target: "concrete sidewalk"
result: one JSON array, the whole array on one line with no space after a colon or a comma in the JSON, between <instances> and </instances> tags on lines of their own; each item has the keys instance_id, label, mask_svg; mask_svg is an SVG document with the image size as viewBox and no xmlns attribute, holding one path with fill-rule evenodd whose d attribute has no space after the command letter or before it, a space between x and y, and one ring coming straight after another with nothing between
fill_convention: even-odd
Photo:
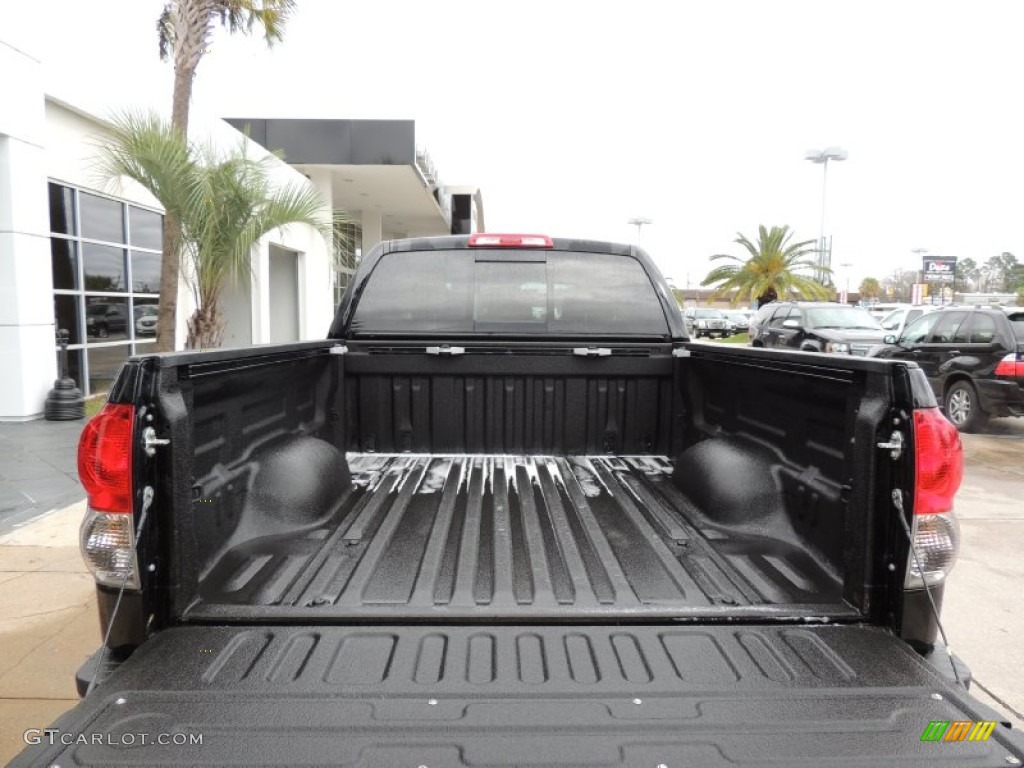
<instances>
[{"instance_id":1,"label":"concrete sidewalk","mask_svg":"<svg viewBox=\"0 0 1024 768\"><path fill-rule=\"evenodd\" d=\"M21 423L0 423L0 765L4 765L25 746L21 735L28 728L44 728L79 700L73 679L78 666L101 644L93 581L78 550L78 529L85 511L84 492L77 477L77 444L86 419L62 422L39 420Z\"/></svg>"},{"instance_id":2,"label":"concrete sidewalk","mask_svg":"<svg viewBox=\"0 0 1024 768\"><path fill-rule=\"evenodd\" d=\"M27 728L44 728L78 701L74 677L79 666L101 643L93 579L84 564L78 549L78 530L85 508L84 500L0 538L0 765L5 764L25 746L21 736Z\"/></svg>"}]
</instances>

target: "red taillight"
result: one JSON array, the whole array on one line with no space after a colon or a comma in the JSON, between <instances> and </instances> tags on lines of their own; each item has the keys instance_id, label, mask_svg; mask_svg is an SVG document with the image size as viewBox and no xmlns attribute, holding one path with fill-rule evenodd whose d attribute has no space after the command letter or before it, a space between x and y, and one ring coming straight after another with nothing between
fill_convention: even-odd
<instances>
[{"instance_id":1,"label":"red taillight","mask_svg":"<svg viewBox=\"0 0 1024 768\"><path fill-rule=\"evenodd\" d=\"M474 247L508 247L531 248L553 248L553 242L551 237L544 235L476 233L470 236L467 246Z\"/></svg>"},{"instance_id":2,"label":"red taillight","mask_svg":"<svg viewBox=\"0 0 1024 768\"><path fill-rule=\"evenodd\" d=\"M914 429L916 472L913 510L915 514L930 514L949 512L953 507L953 498L959 487L963 476L963 450L958 430L942 414L938 407L914 410Z\"/></svg>"},{"instance_id":3,"label":"red taillight","mask_svg":"<svg viewBox=\"0 0 1024 768\"><path fill-rule=\"evenodd\" d=\"M1018 378L1024 378L1024 360L1021 360L1021 355L1017 353L1010 353L1001 360L996 367L994 372L997 377Z\"/></svg>"},{"instance_id":4,"label":"red taillight","mask_svg":"<svg viewBox=\"0 0 1024 768\"><path fill-rule=\"evenodd\" d=\"M88 504L94 510L113 513L132 513L132 458L134 408L130 405L108 403L85 427L80 437L78 453L78 471L80 480L88 495Z\"/></svg>"}]
</instances>

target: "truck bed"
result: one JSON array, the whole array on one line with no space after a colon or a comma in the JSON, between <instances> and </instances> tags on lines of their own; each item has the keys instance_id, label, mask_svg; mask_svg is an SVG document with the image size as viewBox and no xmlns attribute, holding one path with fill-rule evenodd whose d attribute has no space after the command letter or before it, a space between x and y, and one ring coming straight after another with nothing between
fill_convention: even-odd
<instances>
[{"instance_id":1,"label":"truck bed","mask_svg":"<svg viewBox=\"0 0 1024 768\"><path fill-rule=\"evenodd\" d=\"M372 454L348 454L353 483L338 502L333 522L290 535L262 537L225 550L200 580L199 597L186 614L186 619L298 617L305 621L338 617L473 618L524 617L570 619L623 616L856 616L856 612L842 602L840 580L820 566L820 558L790 543L753 530L747 535L710 523L671 481L672 463L667 457L638 456L598 457Z\"/></svg>"}]
</instances>

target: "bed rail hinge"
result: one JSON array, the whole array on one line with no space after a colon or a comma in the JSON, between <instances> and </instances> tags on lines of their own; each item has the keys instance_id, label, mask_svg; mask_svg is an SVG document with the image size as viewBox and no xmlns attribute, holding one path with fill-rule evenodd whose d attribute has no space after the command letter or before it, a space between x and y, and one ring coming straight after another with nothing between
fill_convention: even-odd
<instances>
[{"instance_id":1,"label":"bed rail hinge","mask_svg":"<svg viewBox=\"0 0 1024 768\"><path fill-rule=\"evenodd\" d=\"M463 355L465 352L465 348L457 346L441 345L443 346L436 346L426 347L426 354L431 355L452 356Z\"/></svg>"},{"instance_id":2,"label":"bed rail hinge","mask_svg":"<svg viewBox=\"0 0 1024 768\"><path fill-rule=\"evenodd\" d=\"M170 440L157 438L155 430L152 426L147 426L142 433L144 450L147 456L151 457L156 455L156 447L170 445Z\"/></svg>"},{"instance_id":3,"label":"bed rail hinge","mask_svg":"<svg viewBox=\"0 0 1024 768\"><path fill-rule=\"evenodd\" d=\"M612 352L610 348L598 347L578 347L573 349L573 354L577 356L588 357L599 357L610 356Z\"/></svg>"},{"instance_id":4,"label":"bed rail hinge","mask_svg":"<svg viewBox=\"0 0 1024 768\"><path fill-rule=\"evenodd\" d=\"M692 355L689 350L684 348L674 348L672 351L672 356L679 358L688 358Z\"/></svg>"},{"instance_id":5,"label":"bed rail hinge","mask_svg":"<svg viewBox=\"0 0 1024 768\"><path fill-rule=\"evenodd\" d=\"M898 460L902 455L904 447L904 438L902 433L894 430L890 436L889 441L885 442L880 442L876 445L879 449L890 450L890 455L893 460Z\"/></svg>"},{"instance_id":6,"label":"bed rail hinge","mask_svg":"<svg viewBox=\"0 0 1024 768\"><path fill-rule=\"evenodd\" d=\"M329 348L329 353L335 355L344 355L348 353L348 347L344 345L337 345Z\"/></svg>"}]
</instances>

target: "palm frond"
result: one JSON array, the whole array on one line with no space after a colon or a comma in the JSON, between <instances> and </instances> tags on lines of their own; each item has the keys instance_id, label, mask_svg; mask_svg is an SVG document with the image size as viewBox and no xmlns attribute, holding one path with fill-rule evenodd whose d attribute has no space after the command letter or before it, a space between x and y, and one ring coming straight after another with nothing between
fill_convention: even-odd
<instances>
[{"instance_id":1,"label":"palm frond","mask_svg":"<svg viewBox=\"0 0 1024 768\"><path fill-rule=\"evenodd\" d=\"M162 61L166 61L170 57L175 38L175 33L170 3L164 3L163 9L157 21L156 26L158 37L159 55Z\"/></svg>"},{"instance_id":2,"label":"palm frond","mask_svg":"<svg viewBox=\"0 0 1024 768\"><path fill-rule=\"evenodd\" d=\"M709 257L709 260L713 261L725 259L735 261L742 264L745 260L741 258L731 254L716 254Z\"/></svg>"},{"instance_id":3,"label":"palm frond","mask_svg":"<svg viewBox=\"0 0 1024 768\"><path fill-rule=\"evenodd\" d=\"M283 39L284 28L296 9L296 0L215 0L213 12L223 26L232 33L239 32L250 35L257 26L262 30L265 41L270 46Z\"/></svg>"},{"instance_id":4,"label":"palm frond","mask_svg":"<svg viewBox=\"0 0 1024 768\"><path fill-rule=\"evenodd\" d=\"M127 178L139 184L159 200L167 212L180 215L186 204L188 181L195 171L193 159L183 136L153 112L127 111L110 118L108 134L94 141L95 152L91 170L102 188L115 191L120 188L122 180Z\"/></svg>"}]
</instances>

